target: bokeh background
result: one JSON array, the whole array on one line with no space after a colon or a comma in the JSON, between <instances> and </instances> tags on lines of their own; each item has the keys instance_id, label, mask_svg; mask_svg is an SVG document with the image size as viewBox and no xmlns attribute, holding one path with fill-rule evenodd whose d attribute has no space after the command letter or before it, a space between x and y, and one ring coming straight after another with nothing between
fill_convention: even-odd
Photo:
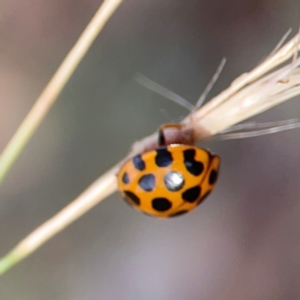
<instances>
[{"instance_id":1,"label":"bokeh background","mask_svg":"<svg viewBox=\"0 0 300 300\"><path fill-rule=\"evenodd\" d=\"M115 193L71 226L48 242L34 254L0 278L0 300L90 300L94 299L119 300L181 300L300 299L300 130L295 130L278 134L243 140L209 143L208 147L222 157L222 172L216 189L205 203L189 214L170 220L158 220L135 212ZM230 84L234 78L258 64L274 47L291 26L297 33L300 17L299 0L229 0L167 1L125 0L92 47L41 126L20 157L1 186L0 217L0 256L4 255L25 236L64 207L105 171L124 156L134 141L155 131L161 123L180 120L187 112L183 109L138 85L133 79L135 72L140 72L180 94L192 102L196 100L213 74L222 57L227 56L228 62L210 97L215 95ZM97 0L1 0L0 5L0 89L0 148L4 147L58 66L101 3ZM299 97L252 119L260 122L300 117Z\"/></svg>"}]
</instances>

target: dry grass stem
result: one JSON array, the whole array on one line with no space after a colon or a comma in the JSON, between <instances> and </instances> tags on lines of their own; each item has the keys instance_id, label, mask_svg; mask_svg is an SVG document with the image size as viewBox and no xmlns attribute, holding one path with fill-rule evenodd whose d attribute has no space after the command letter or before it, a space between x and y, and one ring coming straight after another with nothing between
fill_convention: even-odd
<instances>
[{"instance_id":1,"label":"dry grass stem","mask_svg":"<svg viewBox=\"0 0 300 300\"><path fill-rule=\"evenodd\" d=\"M50 81L36 101L34 105L15 133L2 153L0 157L0 183L2 182L5 176L39 125L55 101L65 85L82 59L97 36L107 21L123 0L105 0L75 44Z\"/></svg>"},{"instance_id":2,"label":"dry grass stem","mask_svg":"<svg viewBox=\"0 0 300 300\"><path fill-rule=\"evenodd\" d=\"M271 70L275 68L289 59L296 53L299 51L300 44L299 43L299 33L297 35L272 55L270 56L264 61L250 72L249 73L245 73L240 76L235 80L233 82L229 88L225 90L217 96L200 110L198 112L198 118L208 114L208 112L228 99L238 91L252 82L256 80L266 74Z\"/></svg>"},{"instance_id":3,"label":"dry grass stem","mask_svg":"<svg viewBox=\"0 0 300 300\"><path fill-rule=\"evenodd\" d=\"M231 126L272 107L295 96L300 94L300 73L298 66L300 63L300 59L296 59L291 63L281 68L270 73L272 69L294 56L295 51L299 51L298 35L269 57L262 63L252 71L241 76L232 83L230 87L217 96L200 109L184 120L183 123L188 128L192 128L196 140L208 137L222 131ZM13 250L0 260L0 273L3 273L16 263L24 258L34 251L50 238L81 216L91 208L117 189L115 174L120 163L102 176L73 202L52 218L38 228L17 245ZM156 144L157 132L135 144L132 151L129 156L133 155ZM299 127L299 123L287 122L282 125L291 128Z\"/></svg>"},{"instance_id":4,"label":"dry grass stem","mask_svg":"<svg viewBox=\"0 0 300 300\"><path fill-rule=\"evenodd\" d=\"M83 214L89 210L98 203L116 190L115 174L117 170L116 168L112 169L102 176L76 199L52 218L50 219L34 231L16 246L14 250L4 259L0 260L0 274L4 273L5 271L28 255L57 233L62 230L71 223L77 219Z\"/></svg>"},{"instance_id":5,"label":"dry grass stem","mask_svg":"<svg viewBox=\"0 0 300 300\"><path fill-rule=\"evenodd\" d=\"M198 129L197 139L201 139L219 133L233 125L269 109L278 104L300 94L300 70L296 68L300 65L300 59L297 59L295 64L291 64L269 74L248 85L243 85L243 88L237 90L234 83L226 90L218 96L211 100L207 105L208 106L216 100L218 104L208 111L206 115L202 115L202 108L193 116ZM226 92L230 93L230 97L223 100L221 96Z\"/></svg>"}]
</instances>

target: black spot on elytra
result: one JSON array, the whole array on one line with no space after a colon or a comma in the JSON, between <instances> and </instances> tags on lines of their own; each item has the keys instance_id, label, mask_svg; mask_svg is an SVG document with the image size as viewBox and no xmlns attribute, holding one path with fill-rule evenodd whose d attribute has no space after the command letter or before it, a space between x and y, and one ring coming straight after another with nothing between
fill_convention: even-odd
<instances>
[{"instance_id":1,"label":"black spot on elytra","mask_svg":"<svg viewBox=\"0 0 300 300\"><path fill-rule=\"evenodd\" d=\"M198 206L200 204L210 195L211 191L209 191L205 193L200 199L197 204Z\"/></svg>"},{"instance_id":2,"label":"black spot on elytra","mask_svg":"<svg viewBox=\"0 0 300 300\"><path fill-rule=\"evenodd\" d=\"M196 186L191 188L186 190L186 191L182 193L182 199L186 201L192 203L198 200L199 197L201 193L201 188L198 186Z\"/></svg>"},{"instance_id":3,"label":"black spot on elytra","mask_svg":"<svg viewBox=\"0 0 300 300\"><path fill-rule=\"evenodd\" d=\"M195 160L194 158L196 153L195 149L189 149L184 151L184 163L186 168L192 175L199 176L202 172L204 168L203 163Z\"/></svg>"},{"instance_id":4,"label":"black spot on elytra","mask_svg":"<svg viewBox=\"0 0 300 300\"><path fill-rule=\"evenodd\" d=\"M133 204L140 205L140 200L138 196L137 196L133 193L129 191L124 191L124 192L126 196L127 197L125 197L127 201L129 198L129 202L130 200L133 202L135 203ZM130 202L128 203L132 204Z\"/></svg>"},{"instance_id":5,"label":"black spot on elytra","mask_svg":"<svg viewBox=\"0 0 300 300\"><path fill-rule=\"evenodd\" d=\"M142 158L141 155L137 155L132 158L132 159L134 167L138 170L141 171L145 169L145 163Z\"/></svg>"},{"instance_id":6,"label":"black spot on elytra","mask_svg":"<svg viewBox=\"0 0 300 300\"><path fill-rule=\"evenodd\" d=\"M176 171L171 171L164 175L164 183L166 187L169 191L177 191L181 189L185 183L183 175L180 172Z\"/></svg>"},{"instance_id":7,"label":"black spot on elytra","mask_svg":"<svg viewBox=\"0 0 300 300\"><path fill-rule=\"evenodd\" d=\"M155 159L155 162L158 167L166 167L172 164L173 160L172 155L167 149L168 148L162 147L164 148L159 148L155 151L157 152Z\"/></svg>"},{"instance_id":8,"label":"black spot on elytra","mask_svg":"<svg viewBox=\"0 0 300 300\"><path fill-rule=\"evenodd\" d=\"M129 177L127 173L125 172L122 177L122 181L124 184L128 184L129 182Z\"/></svg>"},{"instance_id":9,"label":"black spot on elytra","mask_svg":"<svg viewBox=\"0 0 300 300\"><path fill-rule=\"evenodd\" d=\"M216 183L218 175L218 172L216 170L212 170L209 177L209 184L212 185Z\"/></svg>"},{"instance_id":10,"label":"black spot on elytra","mask_svg":"<svg viewBox=\"0 0 300 300\"><path fill-rule=\"evenodd\" d=\"M152 201L152 207L157 211L164 212L168 210L172 207L172 204L168 199L164 198L154 198Z\"/></svg>"},{"instance_id":11,"label":"black spot on elytra","mask_svg":"<svg viewBox=\"0 0 300 300\"><path fill-rule=\"evenodd\" d=\"M176 217L184 214L188 212L188 210L182 210L180 211L179 211L175 213L170 215L169 217Z\"/></svg>"},{"instance_id":12,"label":"black spot on elytra","mask_svg":"<svg viewBox=\"0 0 300 300\"><path fill-rule=\"evenodd\" d=\"M143 175L139 180L138 183L141 188L146 191L152 191L154 189L155 185L155 178L153 174L145 174L147 175Z\"/></svg>"}]
</instances>

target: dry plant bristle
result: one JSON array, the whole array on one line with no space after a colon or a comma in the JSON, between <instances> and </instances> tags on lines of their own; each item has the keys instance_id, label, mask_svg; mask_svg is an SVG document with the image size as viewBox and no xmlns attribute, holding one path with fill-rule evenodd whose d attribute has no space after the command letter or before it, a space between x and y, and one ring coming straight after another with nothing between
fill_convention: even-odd
<instances>
[{"instance_id":1,"label":"dry plant bristle","mask_svg":"<svg viewBox=\"0 0 300 300\"><path fill-rule=\"evenodd\" d=\"M271 73L269 72L284 62L294 56L294 53L299 51L299 35L296 36L249 73L244 74L235 80L230 87L214 98L204 106L190 116L188 116L182 123L188 127L192 127L196 140L206 138L222 131L254 115L262 112L280 103L300 94L300 72L298 68L300 63L300 59L296 59L291 63ZM3 273L19 261L23 259L52 237L81 216L91 208L117 189L115 174L120 163L102 176L73 202L52 218L38 228L17 245L13 250L0 260L0 273ZM157 133L143 139L135 144L132 151L129 156L139 153L154 143L157 138ZM288 126L294 126L296 124L285 124Z\"/></svg>"},{"instance_id":2,"label":"dry plant bristle","mask_svg":"<svg viewBox=\"0 0 300 300\"><path fill-rule=\"evenodd\" d=\"M299 33L294 38L250 72L243 74L235 80L228 88L212 99L204 106L195 113L194 118L197 125L195 129L196 139L202 139L208 136L217 134L237 123L243 121L299 94L300 92L300 72L298 68L300 62L299 58L293 61L289 64L269 74L267 73L274 69L287 60L293 57L295 53L299 51ZM189 118L185 118L184 122L189 122Z\"/></svg>"}]
</instances>

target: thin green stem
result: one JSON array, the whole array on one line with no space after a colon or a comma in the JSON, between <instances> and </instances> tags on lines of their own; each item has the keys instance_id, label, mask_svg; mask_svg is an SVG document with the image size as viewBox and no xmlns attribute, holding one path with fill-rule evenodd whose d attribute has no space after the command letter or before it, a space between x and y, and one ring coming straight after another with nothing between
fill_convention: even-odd
<instances>
[{"instance_id":1,"label":"thin green stem","mask_svg":"<svg viewBox=\"0 0 300 300\"><path fill-rule=\"evenodd\" d=\"M20 261L21 257L18 253L15 253L15 251L12 251L4 257L6 258L0 261L0 275L2 275L4 273Z\"/></svg>"}]
</instances>

